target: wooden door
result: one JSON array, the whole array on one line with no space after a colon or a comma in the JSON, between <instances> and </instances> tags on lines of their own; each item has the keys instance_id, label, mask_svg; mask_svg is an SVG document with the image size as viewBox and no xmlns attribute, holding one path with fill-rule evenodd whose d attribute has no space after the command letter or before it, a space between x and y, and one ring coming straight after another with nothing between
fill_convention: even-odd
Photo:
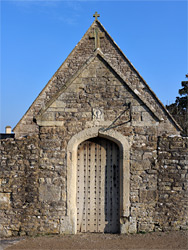
<instances>
[{"instance_id":1,"label":"wooden door","mask_svg":"<svg viewBox=\"0 0 188 250\"><path fill-rule=\"evenodd\" d=\"M97 137L83 142L78 146L77 160L78 164L77 169L77 232L95 232L118 233L119 231L119 183L119 148L115 143L106 139Z\"/></svg>"}]
</instances>

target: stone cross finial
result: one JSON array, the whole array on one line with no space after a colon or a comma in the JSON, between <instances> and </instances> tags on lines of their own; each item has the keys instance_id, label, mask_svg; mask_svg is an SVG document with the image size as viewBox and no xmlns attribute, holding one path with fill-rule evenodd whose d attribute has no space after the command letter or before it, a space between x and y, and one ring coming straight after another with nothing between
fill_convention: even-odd
<instances>
[{"instance_id":1,"label":"stone cross finial","mask_svg":"<svg viewBox=\"0 0 188 250\"><path fill-rule=\"evenodd\" d=\"M100 13L99 15L96 11L95 14L92 16L96 18L95 19L96 21L99 16L100 18Z\"/></svg>"},{"instance_id":2,"label":"stone cross finial","mask_svg":"<svg viewBox=\"0 0 188 250\"><path fill-rule=\"evenodd\" d=\"M100 48L100 38L104 38L104 32L100 32L98 28L94 28L94 32L89 34L90 39L91 38L94 38L95 40L95 49Z\"/></svg>"}]
</instances>

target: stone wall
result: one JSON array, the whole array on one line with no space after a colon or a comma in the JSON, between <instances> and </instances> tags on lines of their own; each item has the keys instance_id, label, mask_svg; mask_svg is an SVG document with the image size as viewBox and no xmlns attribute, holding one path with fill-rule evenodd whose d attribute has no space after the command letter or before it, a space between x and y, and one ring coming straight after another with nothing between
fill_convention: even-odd
<instances>
[{"instance_id":1,"label":"stone wall","mask_svg":"<svg viewBox=\"0 0 188 250\"><path fill-rule=\"evenodd\" d=\"M41 128L39 137L35 136L19 139L11 139L1 140L0 151L0 236L29 235L69 232L69 226L66 219L67 205L66 172L66 142L71 136L66 134L64 130L60 128L50 128ZM188 181L188 138L176 137L157 137L153 135L145 136L142 128L137 128L137 135L134 136L130 150L130 201L129 232L168 230L173 230L188 229L188 195L187 191Z\"/></svg>"},{"instance_id":2,"label":"stone wall","mask_svg":"<svg viewBox=\"0 0 188 250\"><path fill-rule=\"evenodd\" d=\"M0 151L0 214L0 236L29 235L34 235L40 233L59 233L60 223L61 216L65 214L66 210L65 179L65 172L62 167L60 161L57 167L49 166L47 161L41 151L42 146L45 153L45 147L36 135L32 137L24 138L18 140L12 139L1 140ZM55 145L53 150L56 150Z\"/></svg>"},{"instance_id":3,"label":"stone wall","mask_svg":"<svg viewBox=\"0 0 188 250\"><path fill-rule=\"evenodd\" d=\"M0 176L0 230L2 236L10 236L20 234L27 229L29 231L35 228L34 218L37 214L38 209L38 215L40 214L38 204L38 185L39 163L39 148L37 136L33 138L23 138L20 140L8 139L0 141L1 145L0 146L0 159L1 163Z\"/></svg>"},{"instance_id":4,"label":"stone wall","mask_svg":"<svg viewBox=\"0 0 188 250\"><path fill-rule=\"evenodd\" d=\"M131 199L131 213L130 220L134 223L130 223L129 232L144 231L171 230L188 229L188 195L187 191L188 179L188 138L176 137L162 137L148 136L148 140L145 140L145 143L142 142L133 144L131 151L133 151L131 158L131 191L130 195Z\"/></svg>"},{"instance_id":5,"label":"stone wall","mask_svg":"<svg viewBox=\"0 0 188 250\"><path fill-rule=\"evenodd\" d=\"M176 229L188 229L188 138L176 137L165 137L159 138L158 155L158 201L155 213L155 219L158 224L157 226L165 230Z\"/></svg>"}]
</instances>

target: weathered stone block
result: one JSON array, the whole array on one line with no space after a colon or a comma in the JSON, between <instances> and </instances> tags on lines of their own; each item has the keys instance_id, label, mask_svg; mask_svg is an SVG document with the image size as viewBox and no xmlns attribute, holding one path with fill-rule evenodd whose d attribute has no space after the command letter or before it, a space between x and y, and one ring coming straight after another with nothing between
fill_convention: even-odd
<instances>
[{"instance_id":1,"label":"weathered stone block","mask_svg":"<svg viewBox=\"0 0 188 250\"><path fill-rule=\"evenodd\" d=\"M132 233L130 234L135 233L137 232L137 221L136 217L132 217L132 215L129 219L129 224L128 233Z\"/></svg>"},{"instance_id":2,"label":"weathered stone block","mask_svg":"<svg viewBox=\"0 0 188 250\"><path fill-rule=\"evenodd\" d=\"M60 187L50 184L41 184L39 187L39 200L43 202L43 201L46 202L56 202L60 201L61 197L61 191Z\"/></svg>"},{"instance_id":3,"label":"weathered stone block","mask_svg":"<svg viewBox=\"0 0 188 250\"><path fill-rule=\"evenodd\" d=\"M8 227L0 224L0 237L8 237L12 236L12 231L11 230L7 228Z\"/></svg>"},{"instance_id":4,"label":"weathered stone block","mask_svg":"<svg viewBox=\"0 0 188 250\"><path fill-rule=\"evenodd\" d=\"M140 190L139 194L140 200L140 202L145 203L152 202L156 202L158 198L158 195L156 190Z\"/></svg>"},{"instance_id":5,"label":"weathered stone block","mask_svg":"<svg viewBox=\"0 0 188 250\"><path fill-rule=\"evenodd\" d=\"M149 159L153 158L153 156L152 152L145 152L143 155L143 160Z\"/></svg>"},{"instance_id":6,"label":"weathered stone block","mask_svg":"<svg viewBox=\"0 0 188 250\"><path fill-rule=\"evenodd\" d=\"M11 201L10 200L10 195L12 194L8 193L0 193L0 209L8 209L10 206Z\"/></svg>"}]
</instances>

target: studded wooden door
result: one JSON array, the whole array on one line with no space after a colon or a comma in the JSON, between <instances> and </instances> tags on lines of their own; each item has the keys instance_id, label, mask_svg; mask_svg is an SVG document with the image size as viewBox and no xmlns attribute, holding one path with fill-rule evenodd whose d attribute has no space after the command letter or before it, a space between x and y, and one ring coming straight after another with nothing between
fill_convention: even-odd
<instances>
[{"instance_id":1,"label":"studded wooden door","mask_svg":"<svg viewBox=\"0 0 188 250\"><path fill-rule=\"evenodd\" d=\"M77 232L95 232L118 233L119 231L119 183L119 147L113 142L103 138L93 138L80 144L78 148L77 158L78 162L77 171Z\"/></svg>"}]
</instances>

